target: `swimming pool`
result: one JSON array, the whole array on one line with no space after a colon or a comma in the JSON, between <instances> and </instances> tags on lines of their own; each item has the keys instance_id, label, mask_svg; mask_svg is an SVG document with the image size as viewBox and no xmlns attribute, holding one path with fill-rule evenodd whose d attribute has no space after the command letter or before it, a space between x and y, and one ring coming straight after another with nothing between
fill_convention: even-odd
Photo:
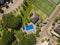
<instances>
[{"instance_id":1,"label":"swimming pool","mask_svg":"<svg viewBox=\"0 0 60 45\"><path fill-rule=\"evenodd\" d=\"M31 25L28 25L24 27L23 26L23 30L32 30L34 28L33 25L34 24L29 24Z\"/></svg>"}]
</instances>

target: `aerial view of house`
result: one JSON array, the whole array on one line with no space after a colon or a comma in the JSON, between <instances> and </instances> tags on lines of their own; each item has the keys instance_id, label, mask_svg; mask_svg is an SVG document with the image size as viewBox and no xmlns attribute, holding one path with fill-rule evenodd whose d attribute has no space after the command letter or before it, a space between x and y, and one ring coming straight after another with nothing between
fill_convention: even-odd
<instances>
[{"instance_id":1,"label":"aerial view of house","mask_svg":"<svg viewBox=\"0 0 60 45\"><path fill-rule=\"evenodd\" d=\"M0 0L0 45L60 45L60 0Z\"/></svg>"}]
</instances>

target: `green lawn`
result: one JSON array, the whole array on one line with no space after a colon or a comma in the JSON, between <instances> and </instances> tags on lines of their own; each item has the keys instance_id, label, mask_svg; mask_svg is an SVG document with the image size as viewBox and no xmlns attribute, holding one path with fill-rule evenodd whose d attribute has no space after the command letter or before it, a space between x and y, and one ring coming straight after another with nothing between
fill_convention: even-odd
<instances>
[{"instance_id":1,"label":"green lawn","mask_svg":"<svg viewBox=\"0 0 60 45\"><path fill-rule=\"evenodd\" d=\"M51 0L56 4L57 4L60 0Z\"/></svg>"},{"instance_id":2,"label":"green lawn","mask_svg":"<svg viewBox=\"0 0 60 45\"><path fill-rule=\"evenodd\" d=\"M50 14L54 7L48 0L34 0L33 3L36 7L40 9L45 13L48 15Z\"/></svg>"}]
</instances>

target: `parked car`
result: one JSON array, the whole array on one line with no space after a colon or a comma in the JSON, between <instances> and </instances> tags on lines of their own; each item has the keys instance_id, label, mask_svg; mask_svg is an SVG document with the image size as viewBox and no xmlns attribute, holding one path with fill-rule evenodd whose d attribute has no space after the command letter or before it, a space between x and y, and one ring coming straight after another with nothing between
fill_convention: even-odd
<instances>
[{"instance_id":1,"label":"parked car","mask_svg":"<svg viewBox=\"0 0 60 45\"><path fill-rule=\"evenodd\" d=\"M48 23L46 22L45 22L41 25L44 26Z\"/></svg>"}]
</instances>

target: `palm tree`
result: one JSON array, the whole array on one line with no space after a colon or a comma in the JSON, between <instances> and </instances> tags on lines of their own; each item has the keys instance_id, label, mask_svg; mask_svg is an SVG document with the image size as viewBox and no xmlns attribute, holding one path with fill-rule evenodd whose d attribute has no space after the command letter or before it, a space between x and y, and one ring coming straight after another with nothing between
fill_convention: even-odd
<instances>
[{"instance_id":1,"label":"palm tree","mask_svg":"<svg viewBox=\"0 0 60 45\"><path fill-rule=\"evenodd\" d=\"M26 0L23 1L24 5L28 7L28 2L27 4Z\"/></svg>"}]
</instances>

